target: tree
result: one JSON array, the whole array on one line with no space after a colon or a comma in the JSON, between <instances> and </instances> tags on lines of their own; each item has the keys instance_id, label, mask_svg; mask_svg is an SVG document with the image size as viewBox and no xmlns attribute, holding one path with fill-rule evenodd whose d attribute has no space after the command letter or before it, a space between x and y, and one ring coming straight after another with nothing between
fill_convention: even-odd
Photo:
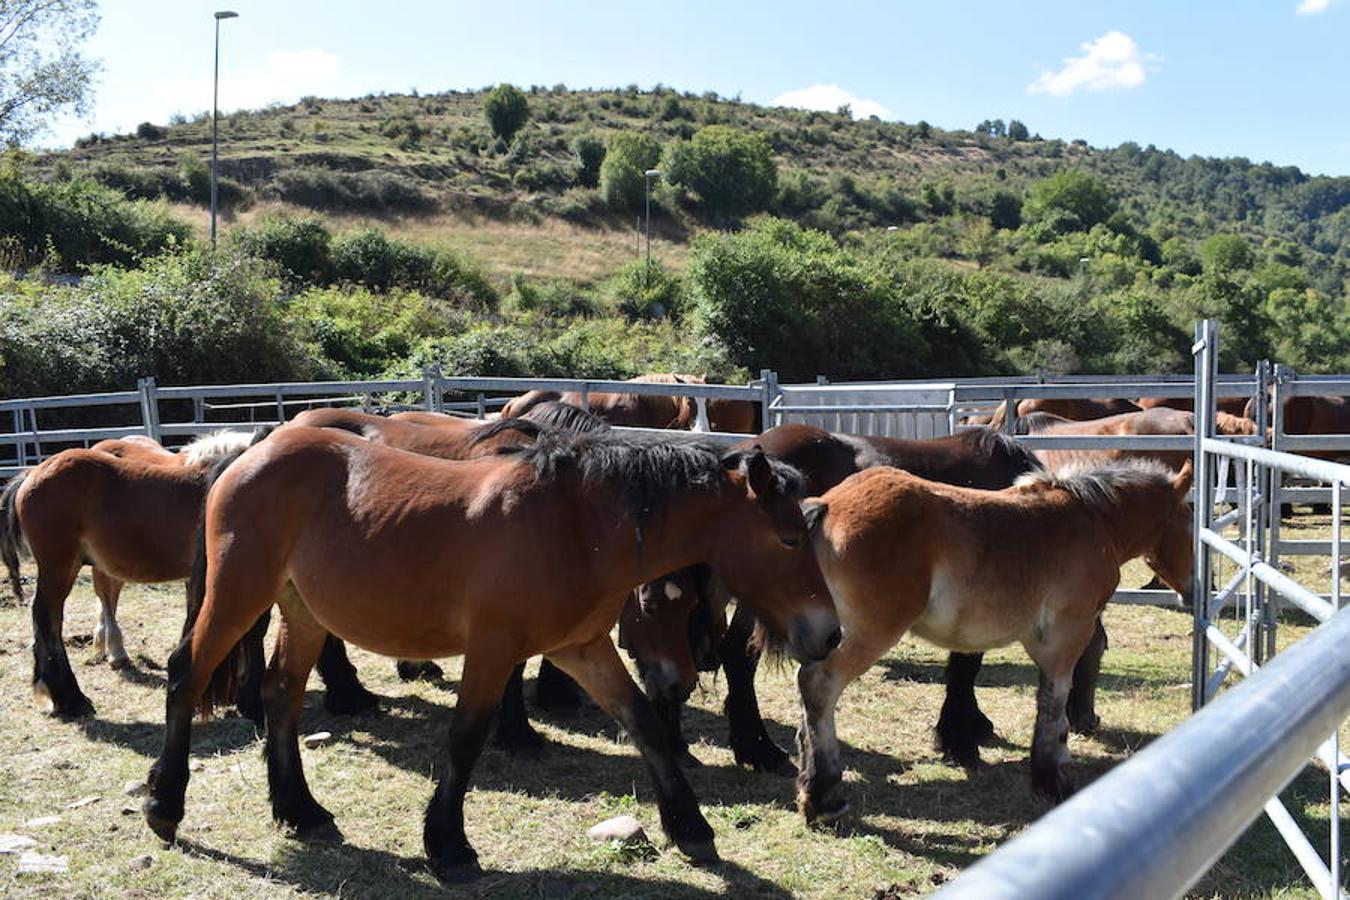
<instances>
[{"instance_id":1,"label":"tree","mask_svg":"<svg viewBox=\"0 0 1350 900\"><path fill-rule=\"evenodd\" d=\"M609 140L603 163L600 167L600 189L606 201L612 208L629 211L640 210L644 201L645 183L645 171L655 167L660 160L661 148L657 140L649 134L640 132L623 132L612 136Z\"/></svg>"},{"instance_id":2,"label":"tree","mask_svg":"<svg viewBox=\"0 0 1350 900\"><path fill-rule=\"evenodd\" d=\"M1007 136L1010 141L1028 141L1030 136L1028 128L1019 120L1009 120L1007 127Z\"/></svg>"},{"instance_id":3,"label":"tree","mask_svg":"<svg viewBox=\"0 0 1350 900\"><path fill-rule=\"evenodd\" d=\"M1239 235L1228 233L1220 233L1210 237L1201 244L1200 253L1202 263L1205 273L1230 273L1251 268L1254 261L1254 254L1251 244Z\"/></svg>"},{"instance_id":4,"label":"tree","mask_svg":"<svg viewBox=\"0 0 1350 900\"><path fill-rule=\"evenodd\" d=\"M94 31L98 21L95 0L0 0L0 141L13 145L24 143L45 129L54 114L67 110L82 115L87 113L91 99L92 81L99 64L82 56L79 45Z\"/></svg>"},{"instance_id":5,"label":"tree","mask_svg":"<svg viewBox=\"0 0 1350 900\"><path fill-rule=\"evenodd\" d=\"M1054 221L1056 232L1087 231L1094 225L1105 222L1115 213L1117 206L1109 187L1103 180L1083 172L1066 169L1038 182L1032 187L1025 211L1032 221Z\"/></svg>"},{"instance_id":6,"label":"tree","mask_svg":"<svg viewBox=\"0 0 1350 900\"><path fill-rule=\"evenodd\" d=\"M712 213L719 216L736 216L766 208L773 198L777 185L777 171L771 148L762 135L747 133L725 125L713 125L701 129L690 141L673 144L666 152L666 171L669 182L694 192Z\"/></svg>"},{"instance_id":7,"label":"tree","mask_svg":"<svg viewBox=\"0 0 1350 900\"><path fill-rule=\"evenodd\" d=\"M504 83L497 86L487 95L484 104L484 114L494 134L501 139L509 142L530 117L529 105L525 94L513 85Z\"/></svg>"},{"instance_id":8,"label":"tree","mask_svg":"<svg viewBox=\"0 0 1350 900\"><path fill-rule=\"evenodd\" d=\"M606 152L605 144L600 138L591 133L587 132L578 135L572 139L570 146L578 166L578 182L587 187L593 187L598 183L600 171Z\"/></svg>"}]
</instances>

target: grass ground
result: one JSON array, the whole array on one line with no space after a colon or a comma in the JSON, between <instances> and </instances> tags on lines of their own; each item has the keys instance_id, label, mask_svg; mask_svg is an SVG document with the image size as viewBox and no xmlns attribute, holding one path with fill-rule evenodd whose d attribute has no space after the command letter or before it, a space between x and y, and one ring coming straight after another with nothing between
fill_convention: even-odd
<instances>
[{"instance_id":1,"label":"grass ground","mask_svg":"<svg viewBox=\"0 0 1350 900\"><path fill-rule=\"evenodd\" d=\"M809 832L794 811L790 782L734 767L719 710L725 685L712 680L695 697L686 721L694 753L706 764L690 777L717 835L722 864L696 869L662 843L645 768L631 746L616 742L613 722L592 707L572 721L541 720L551 746L539 760L516 760L490 748L478 766L466 806L467 829L489 874L454 897L716 897L894 898L927 894L1025 827L1049 808L1029 792L1027 759L1034 713L1035 672L1019 649L989 654L979 695L1003 742L983 752L987 767L972 776L941 762L931 749L930 731L941 701L942 654L908 639L844 694L838 720L857 818L841 833ZM347 841L342 846L306 847L283 836L269 820L262 746L248 721L229 717L197 726L182 845L167 850L150 834L123 783L144 777L161 739L165 661L180 626L181 587L128 587L120 618L136 668L120 675L101 665L83 665L98 606L85 576L68 606L66 636L82 685L99 710L95 718L71 724L38 712L29 695L30 654L26 612L10 604L0 609L0 828L35 837L40 852L69 855L68 875L18 875L14 857L0 857L0 895L8 897L106 897L447 896L423 865L419 827L447 730L459 666L451 662L443 683L401 684L390 661L353 651L366 684L386 698L382 715L351 718L326 714L315 679L302 722L303 732L332 731L331 744L302 752L314 795L334 813ZM1105 617L1110 639L1098 703L1104 726L1095 738L1072 737L1070 773L1082 784L1097 777L1187 716L1189 700L1190 617L1174 610L1111 606ZM1313 891L1274 831L1262 818L1192 892L1197 897L1311 897ZM1319 847L1326 845L1326 775L1311 768L1285 791L1285 801ZM636 814L657 840L659 852L639 856L587 840L586 827L618 813ZM791 674L770 669L759 675L761 703L775 738L790 746L796 711ZM1280 643L1294 641L1306 628L1286 624ZM25 828L23 823L53 814L60 822ZM1125 584L1143 583L1142 570L1130 569ZM1325 560L1300 567L1324 573Z\"/></svg>"}]
</instances>

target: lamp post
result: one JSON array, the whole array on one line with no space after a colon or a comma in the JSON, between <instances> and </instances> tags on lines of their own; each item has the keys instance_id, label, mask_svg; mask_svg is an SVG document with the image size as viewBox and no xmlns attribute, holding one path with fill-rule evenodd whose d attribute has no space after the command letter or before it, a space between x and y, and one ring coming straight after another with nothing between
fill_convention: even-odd
<instances>
[{"instance_id":1,"label":"lamp post","mask_svg":"<svg viewBox=\"0 0 1350 900\"><path fill-rule=\"evenodd\" d=\"M212 250L216 249L217 237L218 175L218 93L219 71L220 26L222 20L238 17L238 13L231 11L218 11L214 13L215 25L215 41L212 120L212 136L210 182L210 233Z\"/></svg>"},{"instance_id":2,"label":"lamp post","mask_svg":"<svg viewBox=\"0 0 1350 900\"><path fill-rule=\"evenodd\" d=\"M651 259L650 201L650 192L651 180L662 175L661 170L648 168L644 173L645 197L645 221L646 243L646 267L649 272Z\"/></svg>"}]
</instances>

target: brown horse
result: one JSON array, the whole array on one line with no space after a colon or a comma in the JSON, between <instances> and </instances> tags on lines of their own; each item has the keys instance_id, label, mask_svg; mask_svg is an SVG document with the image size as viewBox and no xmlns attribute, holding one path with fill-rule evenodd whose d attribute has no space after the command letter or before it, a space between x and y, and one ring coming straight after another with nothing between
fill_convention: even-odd
<instances>
[{"instance_id":1,"label":"brown horse","mask_svg":"<svg viewBox=\"0 0 1350 900\"><path fill-rule=\"evenodd\" d=\"M1131 460L1092 470L1029 474L1004 491L978 491L930 482L894 468L876 468L857 474L806 506L816 552L845 628L845 643L825 661L803 665L798 676L804 710L798 804L808 821L831 821L848 808L840 787L842 768L834 724L835 706L841 691L909 631L946 649L975 653L1020 641L1041 672L1031 764L1033 787L1058 799L1072 790L1061 768L1067 754L1066 704L1075 665L1092 639L1096 621L1118 584L1123 563L1147 554L1156 569L1178 579L1190 568L1189 513L1185 499L1192 478L1189 466L1175 476L1156 462Z\"/></svg>"},{"instance_id":2,"label":"brown horse","mask_svg":"<svg viewBox=\"0 0 1350 900\"><path fill-rule=\"evenodd\" d=\"M1038 412L1047 413L1078 421L1095 419L1127 412L1136 412L1141 408L1127 399L1047 398L1026 398L1017 403L1018 418ZM1005 406L1001 404L991 417L988 423L991 428L1001 431L1005 417Z\"/></svg>"},{"instance_id":3,"label":"brown horse","mask_svg":"<svg viewBox=\"0 0 1350 900\"><path fill-rule=\"evenodd\" d=\"M1179 397L1144 397L1137 400L1137 405L1144 410L1161 407L1187 411L1193 411L1194 402L1192 394ZM1234 416L1245 416L1248 398L1242 397L1221 397L1216 399L1216 410Z\"/></svg>"},{"instance_id":4,"label":"brown horse","mask_svg":"<svg viewBox=\"0 0 1350 900\"><path fill-rule=\"evenodd\" d=\"M1350 397L1295 396L1284 399L1282 406L1281 423L1283 433L1295 435L1350 434ZM1295 451L1302 455L1324 459L1337 460L1350 455L1350 449L1318 450ZM1248 418L1254 418L1255 400L1248 400L1243 414Z\"/></svg>"},{"instance_id":5,"label":"brown horse","mask_svg":"<svg viewBox=\"0 0 1350 900\"><path fill-rule=\"evenodd\" d=\"M1037 435L1126 436L1148 435L1161 436L1194 436L1194 417L1192 413L1164 406L1156 406L1149 409L1085 421L1074 421L1046 413L1034 413L1019 421L1018 433ZM1192 455L1190 450L1148 450L1047 448L1035 451L1038 458L1053 472L1070 465L1095 464L1130 458L1155 459L1177 472ZM1215 428L1221 436L1256 435L1256 425L1250 419L1218 412Z\"/></svg>"},{"instance_id":6,"label":"brown horse","mask_svg":"<svg viewBox=\"0 0 1350 900\"><path fill-rule=\"evenodd\" d=\"M114 669L130 666L115 615L123 583L156 583L184 579L188 574L209 471L216 461L248 444L250 433L221 432L196 440L175 454L144 437L101 441L92 448L65 450L12 478L0 496L0 548L15 595L23 601L19 564L22 553L30 552L37 566L37 586L32 608L34 635L34 692L57 716L76 717L93 714L93 705L80 690L66 653L62 636L65 603L80 569L87 563L93 567L93 584L102 609L94 637L95 651L107 657Z\"/></svg>"},{"instance_id":7,"label":"brown horse","mask_svg":"<svg viewBox=\"0 0 1350 900\"><path fill-rule=\"evenodd\" d=\"M935 481L984 489L1010 487L1019 476L1041 468L1035 457L1015 440L984 428L930 440L913 440L833 434L806 424L777 425L753 441L803 473L805 494L820 495L854 473L876 465L896 466ZM797 770L786 753L773 742L765 727L754 692L754 675L758 660L758 646L750 641L754 622L739 606L717 652L727 677L726 713L729 721L731 745L737 762L758 770L793 776ZM936 744L945 756L969 768L979 764L979 745L993 738L993 725L979 709L973 688L981 663L980 655L955 653L946 670L947 694L936 729ZM1106 638L1102 631L1076 676L1070 707L1072 723L1080 730L1090 731L1096 724L1093 702L1096 674ZM634 622L631 631L639 640L648 629L660 637L681 633L684 621L703 621L669 618L688 614L674 605L667 609L658 607ZM686 743L679 729L679 702L648 692L671 731L674 750L689 760ZM715 582L703 586L700 600L714 616L724 617L725 600L718 600ZM697 676L694 654L687 648L679 661L686 695ZM665 648L673 658L676 648Z\"/></svg>"},{"instance_id":8,"label":"brown horse","mask_svg":"<svg viewBox=\"0 0 1350 900\"><path fill-rule=\"evenodd\" d=\"M268 771L273 816L305 838L334 834L332 816L315 801L304 782L296 728L307 678L329 632L376 652L404 658L465 657L445 766L426 816L423 842L434 872L445 881L473 877L480 871L463 829L462 798L511 669L533 654L547 654L632 734L654 777L663 826L677 846L694 860L716 859L712 833L664 740L659 720L628 675L608 635L629 592L638 585L696 562L707 562L802 661L820 661L840 642L840 629L795 500L796 473L757 450L724 451L698 440L654 441L600 434L572 435L531 426L538 435L532 443L498 455L455 463L394 450L331 429L287 428L254 446L223 472L207 498L200 611L189 635L170 658L166 740L152 771L145 809L148 824L161 838L172 841L183 814L193 709L224 699L234 679L212 675L263 612L278 603L284 619L266 678Z\"/></svg>"},{"instance_id":9,"label":"brown horse","mask_svg":"<svg viewBox=\"0 0 1350 900\"><path fill-rule=\"evenodd\" d=\"M697 403L693 398L622 393L594 392L588 394L586 407L592 412L614 425L684 430L693 429L697 419ZM729 399L710 399L705 405L711 431L753 434L759 429L759 405L749 401ZM511 400L502 409L502 418L519 417L536 404L552 400L583 406L581 392L540 391L536 389ZM706 384L702 376L668 373L654 373L627 379L633 382L673 384Z\"/></svg>"}]
</instances>

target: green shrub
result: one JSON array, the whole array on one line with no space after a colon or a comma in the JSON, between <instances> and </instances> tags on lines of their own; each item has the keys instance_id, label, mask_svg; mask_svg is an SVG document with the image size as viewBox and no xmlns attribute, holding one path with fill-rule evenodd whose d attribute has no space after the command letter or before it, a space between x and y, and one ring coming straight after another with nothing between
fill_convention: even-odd
<instances>
[{"instance_id":1,"label":"green shrub","mask_svg":"<svg viewBox=\"0 0 1350 900\"><path fill-rule=\"evenodd\" d=\"M699 130L691 140L670 145L665 152L666 176L670 183L694 192L710 212L719 217L735 217L766 208L773 199L777 184L777 173L772 150L761 134L744 132L726 125L712 125Z\"/></svg>"},{"instance_id":2,"label":"green shrub","mask_svg":"<svg viewBox=\"0 0 1350 900\"><path fill-rule=\"evenodd\" d=\"M624 266L607 281L604 290L619 311L630 320L671 318L677 319L683 314L683 285L679 275L668 271L657 259L649 264L639 259Z\"/></svg>"},{"instance_id":3,"label":"green shrub","mask_svg":"<svg viewBox=\"0 0 1350 900\"><path fill-rule=\"evenodd\" d=\"M508 142L528 120L530 113L528 101L524 93L511 84L500 84L490 91L484 101L484 114L493 132L499 139Z\"/></svg>"},{"instance_id":4,"label":"green shrub","mask_svg":"<svg viewBox=\"0 0 1350 900\"><path fill-rule=\"evenodd\" d=\"M646 171L655 167L660 160L661 148L657 140L649 134L638 132L621 132L610 137L605 157L600 169L600 189L608 205L614 209L624 211L636 211L642 209L646 194Z\"/></svg>"},{"instance_id":5,"label":"green shrub","mask_svg":"<svg viewBox=\"0 0 1350 900\"><path fill-rule=\"evenodd\" d=\"M321 219L314 217L298 219L283 215L274 215L266 218L252 228L237 228L231 232L230 239L244 254L275 263L290 283L327 284L333 279L333 262L331 254L332 236Z\"/></svg>"},{"instance_id":6,"label":"green shrub","mask_svg":"<svg viewBox=\"0 0 1350 900\"><path fill-rule=\"evenodd\" d=\"M84 177L54 182L30 180L17 160L0 162L0 236L10 247L10 255L21 257L25 266L43 265L56 270L71 271L100 262L127 265L185 244L191 238L191 227L171 216L163 206L143 201L129 201L119 192Z\"/></svg>"},{"instance_id":7,"label":"green shrub","mask_svg":"<svg viewBox=\"0 0 1350 900\"><path fill-rule=\"evenodd\" d=\"M398 291L386 294L374 294L365 288L313 288L294 298L287 309L286 316L298 339L311 346L313 354L335 363L344 377L373 377L400 363L420 341L448 336L462 330L467 318L444 302L418 294Z\"/></svg>"},{"instance_id":8,"label":"green shrub","mask_svg":"<svg viewBox=\"0 0 1350 900\"><path fill-rule=\"evenodd\" d=\"M267 193L273 198L313 209L343 212L361 212L381 214L386 212L421 213L435 211L436 200L414 181L399 175L377 171L348 173L310 167L296 167L278 171L268 184Z\"/></svg>"},{"instance_id":9,"label":"green shrub","mask_svg":"<svg viewBox=\"0 0 1350 900\"><path fill-rule=\"evenodd\" d=\"M370 228L337 238L331 243L332 275L337 281L364 285L376 291L387 291L394 288L421 292L480 309L489 309L497 303L496 293L484 276L473 266L449 253L387 238L380 230Z\"/></svg>"},{"instance_id":10,"label":"green shrub","mask_svg":"<svg viewBox=\"0 0 1350 900\"><path fill-rule=\"evenodd\" d=\"M578 182L585 187L595 187L599 182L600 172L605 156L606 150L604 142L593 133L584 132L574 137L569 145L578 167Z\"/></svg>"}]
</instances>

